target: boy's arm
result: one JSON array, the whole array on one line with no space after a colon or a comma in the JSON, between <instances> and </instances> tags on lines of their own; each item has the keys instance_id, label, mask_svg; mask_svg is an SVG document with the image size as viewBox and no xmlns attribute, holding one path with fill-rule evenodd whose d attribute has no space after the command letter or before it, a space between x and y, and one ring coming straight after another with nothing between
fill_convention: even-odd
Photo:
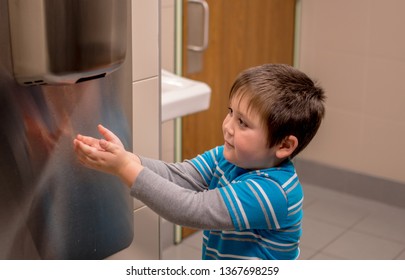
<instances>
[{"instance_id":1,"label":"boy's arm","mask_svg":"<svg viewBox=\"0 0 405 280\"><path fill-rule=\"evenodd\" d=\"M217 189L204 191L195 191L183 188L158 175L148 168L144 168L139 174L131 189L131 195L140 200L144 203L159 215L168 220L176 224L193 228L204 229L231 230L235 228L221 195Z\"/></svg>"},{"instance_id":2,"label":"boy's arm","mask_svg":"<svg viewBox=\"0 0 405 280\"><path fill-rule=\"evenodd\" d=\"M142 165L148 168L157 174L181 187L197 191L205 191L208 187L203 179L201 175L195 167L190 161L186 161L177 163L168 163L158 160L148 158L140 156L139 158Z\"/></svg>"},{"instance_id":3,"label":"boy's arm","mask_svg":"<svg viewBox=\"0 0 405 280\"><path fill-rule=\"evenodd\" d=\"M173 181L164 178L143 165L138 157L126 151L120 141L113 137L114 135L103 127L99 126L100 133L106 138L99 140L91 137L79 135L74 139L74 147L78 160L84 165L91 168L118 176L131 190L131 194L142 201L159 215L174 223L195 228L206 229L234 229L233 225L226 206L218 190L205 190L201 183L202 178L190 163L172 164L166 165L162 163L144 160L145 164L150 166ZM182 187L172 182L181 182ZM183 188L188 185L189 189Z\"/></svg>"}]
</instances>

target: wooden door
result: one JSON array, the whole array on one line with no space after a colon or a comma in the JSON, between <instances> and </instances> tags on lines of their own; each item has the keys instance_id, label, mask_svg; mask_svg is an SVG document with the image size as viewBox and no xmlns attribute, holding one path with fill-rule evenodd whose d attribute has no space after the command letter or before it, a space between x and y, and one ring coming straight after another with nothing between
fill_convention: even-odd
<instances>
[{"instance_id":1,"label":"wooden door","mask_svg":"<svg viewBox=\"0 0 405 280\"><path fill-rule=\"evenodd\" d=\"M193 74L187 74L187 23L187 1L183 0L183 76L208 83L212 90L210 108L206 111L182 118L182 153L183 159L188 159L216 146L223 145L222 122L228 110L228 96L231 85L239 72L246 68L266 63L284 63L292 65L293 61L294 28L295 8L295 0L206 0L209 6L210 15L209 28L209 45L203 56L203 68L201 72ZM191 229L183 228L183 238L193 232Z\"/></svg>"}]
</instances>

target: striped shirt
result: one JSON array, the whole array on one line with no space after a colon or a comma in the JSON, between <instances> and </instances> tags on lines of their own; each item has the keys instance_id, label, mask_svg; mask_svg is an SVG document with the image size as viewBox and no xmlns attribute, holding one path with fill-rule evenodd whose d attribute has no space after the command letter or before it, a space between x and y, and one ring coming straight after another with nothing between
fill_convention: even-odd
<instances>
[{"instance_id":1,"label":"striped shirt","mask_svg":"<svg viewBox=\"0 0 405 280\"><path fill-rule=\"evenodd\" d=\"M209 189L218 188L225 203L236 230L205 230L203 237L203 259L298 259L299 251L298 245L302 230L301 225L302 217L303 191L292 162L287 160L279 166L260 170L245 170L230 163L223 157L223 145L206 152L191 160L192 164L198 169Z\"/></svg>"}]
</instances>

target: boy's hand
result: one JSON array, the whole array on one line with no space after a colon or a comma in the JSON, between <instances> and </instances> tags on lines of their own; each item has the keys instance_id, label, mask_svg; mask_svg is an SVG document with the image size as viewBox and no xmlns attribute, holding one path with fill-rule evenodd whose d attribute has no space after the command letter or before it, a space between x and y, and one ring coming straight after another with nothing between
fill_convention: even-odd
<instances>
[{"instance_id":1,"label":"boy's hand","mask_svg":"<svg viewBox=\"0 0 405 280\"><path fill-rule=\"evenodd\" d=\"M106 140L124 148L124 146L119 138L112 132L100 124L98 127L99 132Z\"/></svg>"},{"instance_id":2,"label":"boy's hand","mask_svg":"<svg viewBox=\"0 0 405 280\"><path fill-rule=\"evenodd\" d=\"M122 181L130 187L132 185L140 171L143 168L133 155L125 150L122 143L117 136L107 129L100 125L99 128L99 132L106 138L100 140L89 136L77 135L76 139L74 139L74 149L78 159L84 166L100 171L112 174L120 177Z\"/></svg>"},{"instance_id":3,"label":"boy's hand","mask_svg":"<svg viewBox=\"0 0 405 280\"><path fill-rule=\"evenodd\" d=\"M116 135L106 128L101 125L98 125L98 129L100 134L104 137L106 141L113 143L119 146L120 147L124 148L124 147L121 141ZM77 135L76 139L88 145L89 146L93 147L98 150L104 150L100 145L100 140L92 137L80 135L81 134Z\"/></svg>"}]
</instances>

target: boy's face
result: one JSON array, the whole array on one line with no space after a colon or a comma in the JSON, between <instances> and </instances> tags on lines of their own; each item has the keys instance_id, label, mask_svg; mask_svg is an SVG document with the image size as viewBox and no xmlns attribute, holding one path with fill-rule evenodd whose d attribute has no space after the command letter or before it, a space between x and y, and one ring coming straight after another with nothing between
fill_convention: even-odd
<instances>
[{"instance_id":1,"label":"boy's face","mask_svg":"<svg viewBox=\"0 0 405 280\"><path fill-rule=\"evenodd\" d=\"M223 122L222 128L225 142L224 147L224 157L230 162L241 168L250 169L260 169L269 168L275 166L278 160L275 155L275 147L269 148L267 140L267 130L258 114L254 111L254 107L248 112L248 101L244 98L234 97L230 102L229 111Z\"/></svg>"}]
</instances>

